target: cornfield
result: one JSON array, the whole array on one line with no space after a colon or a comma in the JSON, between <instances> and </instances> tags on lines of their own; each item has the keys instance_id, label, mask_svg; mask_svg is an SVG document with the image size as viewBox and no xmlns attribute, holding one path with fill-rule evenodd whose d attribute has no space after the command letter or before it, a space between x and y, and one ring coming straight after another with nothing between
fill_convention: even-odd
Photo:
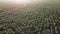
<instances>
[{"instance_id":1,"label":"cornfield","mask_svg":"<svg viewBox=\"0 0 60 34\"><path fill-rule=\"evenodd\" d=\"M17 10L19 9L12 9L14 8L8 9L1 8L0 11L0 34L60 34L60 8L57 8L53 7L55 8L51 7L53 8L26 8L22 10L22 9Z\"/></svg>"}]
</instances>

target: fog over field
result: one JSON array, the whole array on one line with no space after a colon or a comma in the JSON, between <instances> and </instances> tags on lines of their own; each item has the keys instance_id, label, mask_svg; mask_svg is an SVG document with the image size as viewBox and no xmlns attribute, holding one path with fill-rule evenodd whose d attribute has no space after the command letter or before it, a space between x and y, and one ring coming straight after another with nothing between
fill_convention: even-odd
<instances>
[{"instance_id":1,"label":"fog over field","mask_svg":"<svg viewBox=\"0 0 60 34\"><path fill-rule=\"evenodd\" d=\"M30 4L34 4L45 5L43 4L52 5L60 5L60 0L29 0L24 3L25 2L21 2L18 0L19 1L13 0L0 0L0 4L3 5L8 5L6 6L10 5L19 4L17 5L22 4L22 5L25 4L23 5Z\"/></svg>"},{"instance_id":2,"label":"fog over field","mask_svg":"<svg viewBox=\"0 0 60 34\"><path fill-rule=\"evenodd\" d=\"M0 0L0 34L60 34L60 0Z\"/></svg>"}]
</instances>

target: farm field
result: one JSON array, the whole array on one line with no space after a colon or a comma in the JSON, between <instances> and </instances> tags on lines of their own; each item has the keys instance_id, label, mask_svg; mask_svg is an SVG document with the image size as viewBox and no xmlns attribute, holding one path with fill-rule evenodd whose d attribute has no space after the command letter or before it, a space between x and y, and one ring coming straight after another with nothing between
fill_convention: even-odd
<instances>
[{"instance_id":1,"label":"farm field","mask_svg":"<svg viewBox=\"0 0 60 34\"><path fill-rule=\"evenodd\" d=\"M21 5L17 4L12 5L14 4L7 5L9 4L0 3L1 4L0 7L0 34L60 34L60 5L58 1L56 2L51 2L47 3L49 2L39 3L33 4L35 3L31 4L30 4L26 6Z\"/></svg>"}]
</instances>

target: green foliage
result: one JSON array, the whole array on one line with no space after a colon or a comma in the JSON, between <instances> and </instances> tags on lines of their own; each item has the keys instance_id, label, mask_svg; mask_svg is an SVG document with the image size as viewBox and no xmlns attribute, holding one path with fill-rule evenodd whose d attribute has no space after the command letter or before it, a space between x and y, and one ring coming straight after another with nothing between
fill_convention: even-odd
<instances>
[{"instance_id":1,"label":"green foliage","mask_svg":"<svg viewBox=\"0 0 60 34\"><path fill-rule=\"evenodd\" d=\"M30 7L23 9L18 9L20 10L13 8L14 9L10 8L12 9L7 9L5 8L1 10L0 11L0 34L60 34L60 8L54 8L56 7L52 8L54 7L50 8L49 7L47 8L33 7L28 8ZM11 12L11 10L12 10L12 11Z\"/></svg>"}]
</instances>

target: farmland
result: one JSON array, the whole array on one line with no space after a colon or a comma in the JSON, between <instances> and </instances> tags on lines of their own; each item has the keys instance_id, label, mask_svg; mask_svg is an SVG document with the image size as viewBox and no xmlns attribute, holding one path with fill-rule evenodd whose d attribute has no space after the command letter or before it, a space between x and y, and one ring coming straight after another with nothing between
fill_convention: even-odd
<instances>
[{"instance_id":1,"label":"farmland","mask_svg":"<svg viewBox=\"0 0 60 34\"><path fill-rule=\"evenodd\" d=\"M38 4L30 4L28 7L27 6L21 6L21 7L19 7L20 5L18 7L7 6L5 7L5 6L3 8L2 7L0 8L0 34L60 34L60 5L59 5L59 2L54 4L54 3L49 3L50 4L46 3L45 5L43 2L41 5L39 2ZM5 4L4 5L5 5ZM23 7L23 8L22 8Z\"/></svg>"}]
</instances>

